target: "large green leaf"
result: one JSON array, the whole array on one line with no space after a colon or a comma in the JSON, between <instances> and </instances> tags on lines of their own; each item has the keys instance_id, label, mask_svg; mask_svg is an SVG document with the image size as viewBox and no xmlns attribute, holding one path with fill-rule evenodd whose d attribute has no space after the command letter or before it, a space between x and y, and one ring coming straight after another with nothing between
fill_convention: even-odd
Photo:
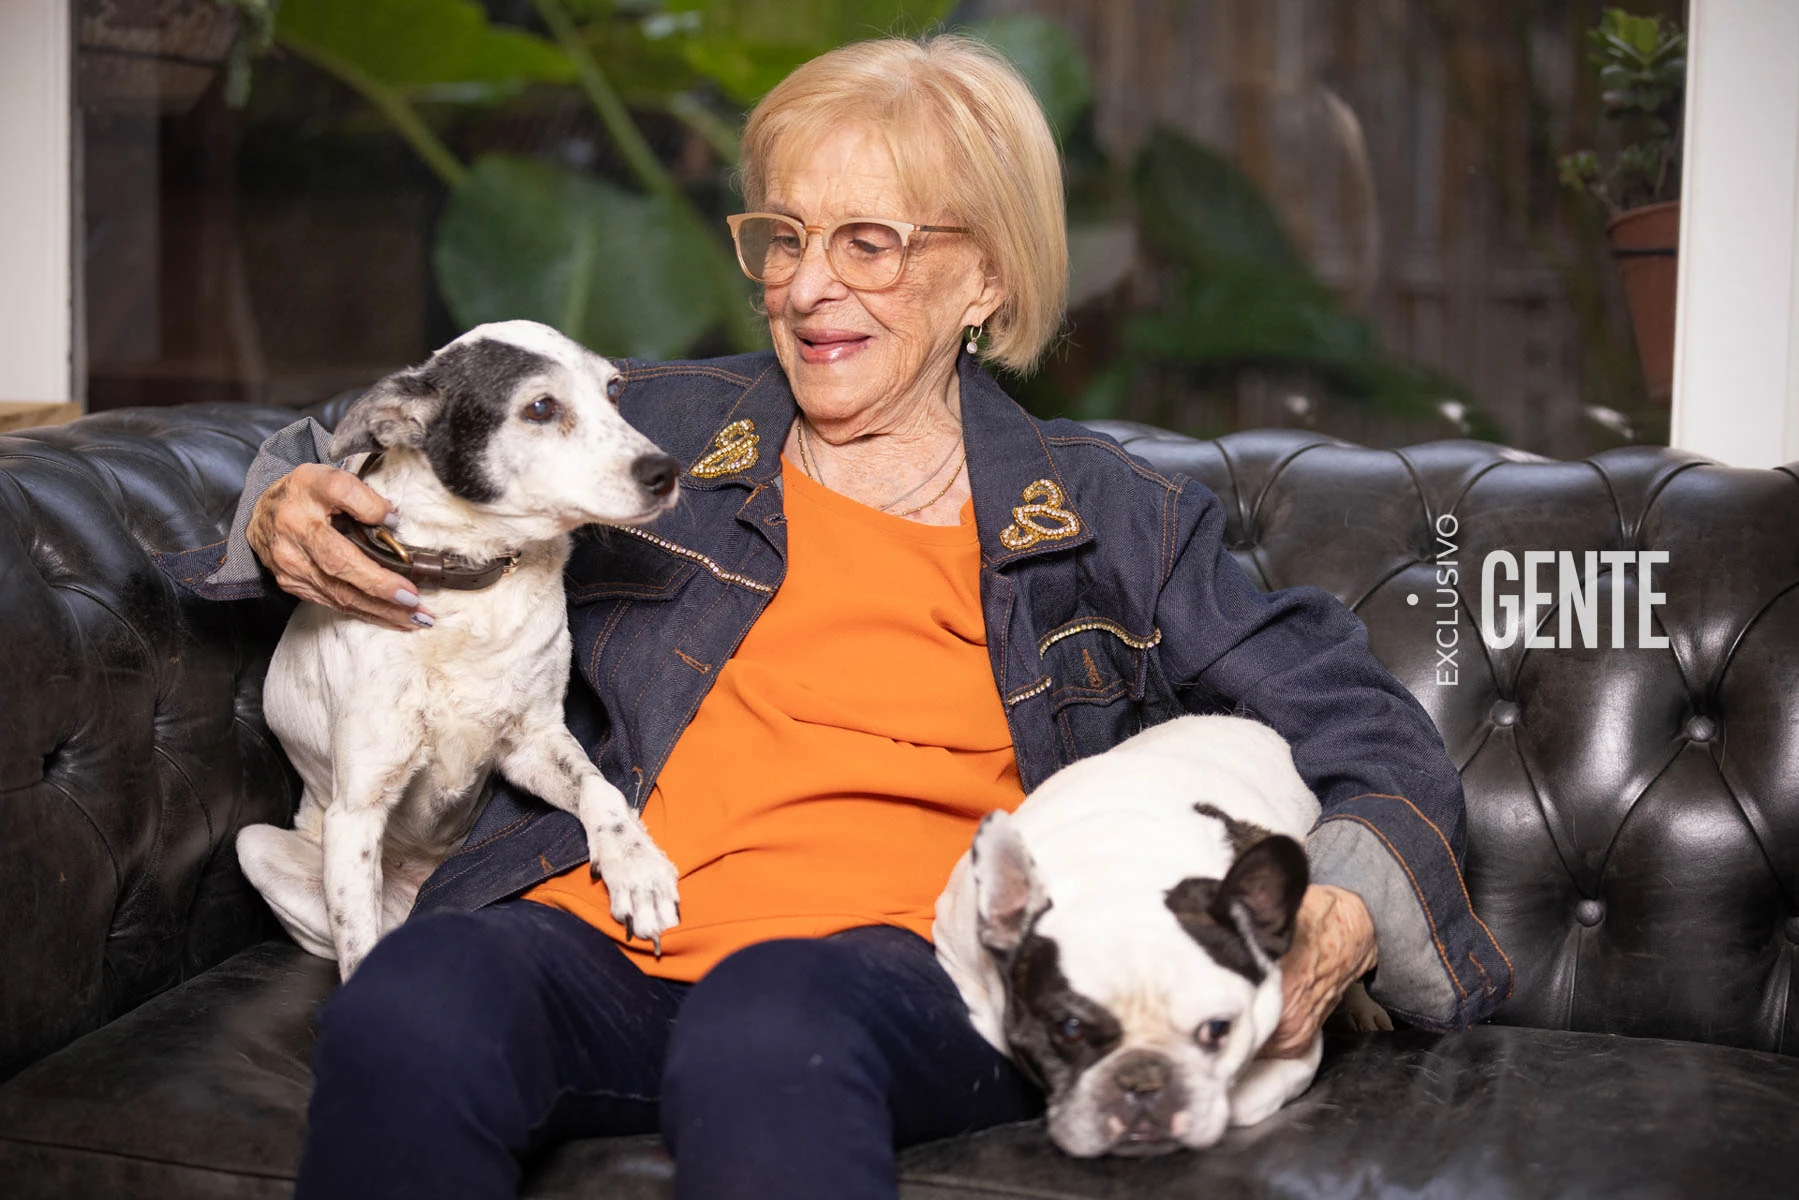
<instances>
[{"instance_id":1,"label":"large green leaf","mask_svg":"<svg viewBox=\"0 0 1799 1200\"><path fill-rule=\"evenodd\" d=\"M600 180L537 161L497 156L479 160L451 199L437 233L434 258L439 285L456 320L465 327L496 319L529 318L552 325L601 354L663 358L681 354L720 318L719 297L704 231L694 228L691 218L665 198L637 195Z\"/></svg>"},{"instance_id":2,"label":"large green leaf","mask_svg":"<svg viewBox=\"0 0 1799 1200\"><path fill-rule=\"evenodd\" d=\"M1497 428L1475 408L1465 388L1443 374L1385 353L1369 321L1346 312L1289 241L1272 206L1231 160L1169 129L1152 133L1133 168L1133 180L1142 236L1174 269L1162 303L1127 319L1126 350L1132 358L1173 364L1202 372L1226 372L1252 365L1295 367L1312 371L1338 393L1407 416L1441 418L1445 402L1453 402L1475 434L1490 437Z\"/></svg>"},{"instance_id":3,"label":"large green leaf","mask_svg":"<svg viewBox=\"0 0 1799 1200\"><path fill-rule=\"evenodd\" d=\"M1147 242L1166 257L1200 272L1231 267L1273 275L1310 277L1310 270L1285 233L1273 208L1252 181L1230 159L1166 127L1151 131L1133 167L1133 182L1141 226Z\"/></svg>"},{"instance_id":4,"label":"large green leaf","mask_svg":"<svg viewBox=\"0 0 1799 1200\"><path fill-rule=\"evenodd\" d=\"M1441 372L1394 357L1381 349L1372 327L1366 320L1341 311L1323 286L1308 278L1227 267L1185 280L1157 309L1131 317L1125 328L1128 359L1171 363L1204 373L1223 374L1251 365L1309 369L1343 397L1374 404L1387 412L1417 418L1442 418L1445 404L1454 401L1472 435L1501 441L1496 425L1480 410L1464 387Z\"/></svg>"},{"instance_id":5,"label":"large green leaf","mask_svg":"<svg viewBox=\"0 0 1799 1200\"><path fill-rule=\"evenodd\" d=\"M396 91L431 89L456 84L514 84L533 81L567 82L575 79L575 67L553 43L523 31L491 27L481 6L471 0L284 0L277 12L277 37L307 56L346 67Z\"/></svg>"},{"instance_id":6,"label":"large green leaf","mask_svg":"<svg viewBox=\"0 0 1799 1200\"><path fill-rule=\"evenodd\" d=\"M1127 346L1134 353L1192 366L1235 366L1265 363L1322 366L1357 360L1372 354L1375 340L1367 323L1339 312L1323 289L1308 278L1292 274L1268 274L1226 266L1189 279L1157 307L1136 317L1127 332Z\"/></svg>"},{"instance_id":7,"label":"large green leaf","mask_svg":"<svg viewBox=\"0 0 1799 1200\"><path fill-rule=\"evenodd\" d=\"M686 60L679 22L657 21L658 14L632 19L605 13L581 27L584 40L615 91L626 103L665 106L671 97L695 87L703 80Z\"/></svg>"},{"instance_id":8,"label":"large green leaf","mask_svg":"<svg viewBox=\"0 0 1799 1200\"><path fill-rule=\"evenodd\" d=\"M667 0L667 13L688 18L670 25L691 67L718 83L734 101L747 105L755 102L796 67L823 52L847 42L887 35L915 34L941 21L953 5L951 0Z\"/></svg>"},{"instance_id":9,"label":"large green leaf","mask_svg":"<svg viewBox=\"0 0 1799 1200\"><path fill-rule=\"evenodd\" d=\"M968 26L965 31L997 48L1029 83L1058 137L1063 138L1092 102L1092 86L1085 59L1063 27L1054 21L1031 15L1000 16Z\"/></svg>"}]
</instances>

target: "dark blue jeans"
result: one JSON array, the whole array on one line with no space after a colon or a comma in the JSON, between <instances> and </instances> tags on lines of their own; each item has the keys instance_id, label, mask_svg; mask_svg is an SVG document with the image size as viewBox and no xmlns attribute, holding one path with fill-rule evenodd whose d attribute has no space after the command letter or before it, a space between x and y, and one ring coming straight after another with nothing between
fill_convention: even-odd
<instances>
[{"instance_id":1,"label":"dark blue jeans","mask_svg":"<svg viewBox=\"0 0 1799 1200\"><path fill-rule=\"evenodd\" d=\"M646 977L603 935L573 915L517 900L471 913L439 913L408 922L383 941L322 1012L299 1198L514 1197L528 1156L561 1139L661 1131L675 1157L678 1196L848 1200L896 1195L895 1147L1033 1116L1042 1098L972 1027L960 998L926 941L902 929L869 926L821 940L782 940L753 945L727 958L694 986Z\"/></svg>"}]
</instances>

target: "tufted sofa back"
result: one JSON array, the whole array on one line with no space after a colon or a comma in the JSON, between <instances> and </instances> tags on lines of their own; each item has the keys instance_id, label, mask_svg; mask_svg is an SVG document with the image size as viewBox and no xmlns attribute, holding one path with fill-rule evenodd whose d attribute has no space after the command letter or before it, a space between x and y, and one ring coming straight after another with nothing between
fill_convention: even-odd
<instances>
[{"instance_id":1,"label":"tufted sofa back","mask_svg":"<svg viewBox=\"0 0 1799 1200\"><path fill-rule=\"evenodd\" d=\"M247 467L263 437L295 419L287 410L199 407L102 414L63 427L0 437L0 915L0 1078L262 937L275 928L237 869L232 841L241 825L291 817L298 785L261 717L261 682L288 608L279 601L207 606L179 594L155 566L148 549L215 543L228 528Z\"/></svg>"},{"instance_id":2,"label":"tufted sofa back","mask_svg":"<svg viewBox=\"0 0 1799 1200\"><path fill-rule=\"evenodd\" d=\"M1102 425L1161 469L1187 471L1225 499L1236 557L1264 588L1316 584L1344 599L1367 623L1374 652L1424 701L1463 772L1469 801L1469 883L1475 904L1513 960L1518 981L1500 1021L1796 1050L1799 1037L1791 996L1799 890L1799 481L1790 472L1729 470L1669 450L1637 449L1559 464L1468 441L1377 452L1291 431L1248 432L1205 443L1138 426ZM287 819L298 795L294 779L261 719L260 682L288 609L280 599L211 606L179 595L148 554L221 539L257 443L296 415L281 409L197 407L108 414L0 440L0 824L0 1079L273 929L237 870L231 842L243 823ZM1651 611L1666 648L1636 648L1635 572L1619 569L1600 580L1600 643L1609 647L1611 589L1625 589L1631 649L1486 649L1477 632L1481 562L1490 550L1636 550L1666 550L1650 584L1667 597ZM1439 594L1438 575L1454 566L1455 583Z\"/></svg>"},{"instance_id":3,"label":"tufted sofa back","mask_svg":"<svg viewBox=\"0 0 1799 1200\"><path fill-rule=\"evenodd\" d=\"M1799 477L1793 470L1735 470L1669 449L1627 448L1570 464L1464 440L1380 452L1294 431L1254 431L1200 443L1141 426L1102 425L1137 454L1202 481L1226 502L1231 550L1264 590L1308 583L1332 591L1364 619L1373 651L1429 710L1463 776L1469 812L1467 879L1473 903L1515 965L1515 991L1495 1019L1530 1026L1678 1038L1799 1053L1799 1008L1792 999L1799 928ZM1490 551L1511 551L1521 571L1528 551L1571 551L1584 584L1584 551L1665 551L1667 561L1650 565L1651 629L1667 646L1640 646L1639 582L1634 564L1598 574L1594 649L1571 621L1569 648L1487 647L1481 638L1482 567ZM1495 572L1494 627L1504 635L1500 597L1524 591ZM1623 592L1623 648L1612 648L1614 590ZM1560 606L1542 610L1541 636L1560 641ZM1557 572L1544 569L1538 579L1553 594Z\"/></svg>"}]
</instances>

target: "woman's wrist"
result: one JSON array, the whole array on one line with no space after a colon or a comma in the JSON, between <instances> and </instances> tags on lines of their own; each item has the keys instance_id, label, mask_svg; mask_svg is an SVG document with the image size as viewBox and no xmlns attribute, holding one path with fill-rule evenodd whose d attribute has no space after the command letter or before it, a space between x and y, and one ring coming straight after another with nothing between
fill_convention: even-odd
<instances>
[{"instance_id":1,"label":"woman's wrist","mask_svg":"<svg viewBox=\"0 0 1799 1200\"><path fill-rule=\"evenodd\" d=\"M1365 904L1355 892L1331 885L1308 886L1297 918L1293 944L1281 961L1283 1006L1280 1024L1261 1052L1265 1057L1299 1057L1307 1053L1313 1040L1350 985L1375 968L1379 957L1373 922Z\"/></svg>"}]
</instances>

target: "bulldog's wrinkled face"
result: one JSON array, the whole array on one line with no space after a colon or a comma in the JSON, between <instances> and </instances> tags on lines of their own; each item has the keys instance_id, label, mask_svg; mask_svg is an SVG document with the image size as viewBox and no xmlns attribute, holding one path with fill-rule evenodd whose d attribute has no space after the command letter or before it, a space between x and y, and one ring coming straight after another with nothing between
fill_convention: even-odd
<instances>
[{"instance_id":1,"label":"bulldog's wrinkled face","mask_svg":"<svg viewBox=\"0 0 1799 1200\"><path fill-rule=\"evenodd\" d=\"M1308 877L1303 850L1289 837L1271 836L1243 851L1223 879L1191 877L1160 895L1122 896L1057 905L1012 823L1003 813L987 819L975 841L973 865L982 942L995 954L1007 992L1005 1033L1015 1061L1047 1091L1049 1134L1060 1148L1074 1156L1145 1155L1209 1146L1222 1136L1230 1121L1230 1089L1278 1024L1282 1002L1277 958L1287 950Z\"/></svg>"},{"instance_id":2,"label":"bulldog's wrinkled face","mask_svg":"<svg viewBox=\"0 0 1799 1200\"><path fill-rule=\"evenodd\" d=\"M479 326L438 351L422 366L395 373L373 387L343 416L330 447L334 458L372 449L417 451L451 496L479 508L484 517L514 521L526 535L543 536L591 523L634 524L651 520L676 502L679 464L626 422L615 406L622 379L613 363L548 327L525 320Z\"/></svg>"}]
</instances>

